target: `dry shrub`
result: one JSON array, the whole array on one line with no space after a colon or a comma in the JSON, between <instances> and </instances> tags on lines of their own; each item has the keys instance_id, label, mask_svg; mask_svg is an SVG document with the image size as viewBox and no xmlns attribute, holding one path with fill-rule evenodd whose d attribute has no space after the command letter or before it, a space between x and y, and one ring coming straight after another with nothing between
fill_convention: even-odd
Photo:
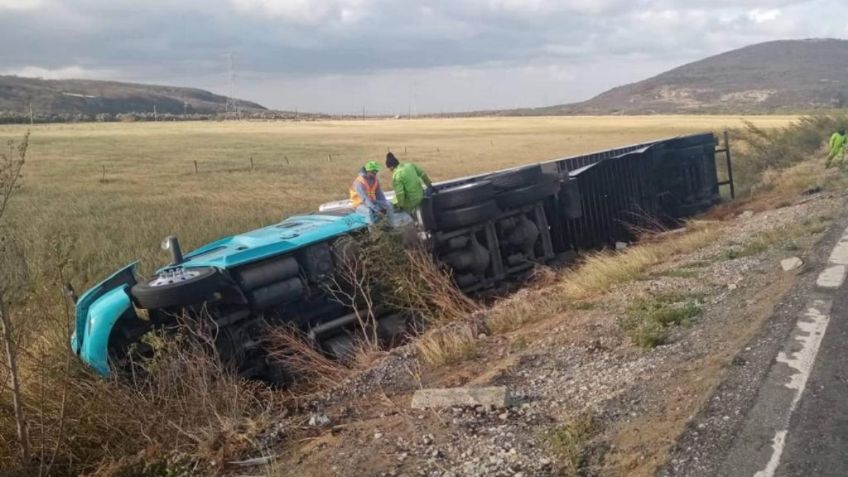
<instances>
[{"instance_id":1,"label":"dry shrub","mask_svg":"<svg viewBox=\"0 0 848 477\"><path fill-rule=\"evenodd\" d=\"M750 194L763 181L763 174L770 170L781 170L806 160L820 152L820 166L824 168L824 157L826 153L823 148L832 133L840 128L848 125L848 116L841 114L825 114L802 117L785 127L768 130L762 129L747 121L744 128L736 128L729 131L734 158L733 164L736 187L740 195Z\"/></svg>"},{"instance_id":2,"label":"dry shrub","mask_svg":"<svg viewBox=\"0 0 848 477\"><path fill-rule=\"evenodd\" d=\"M356 309L357 316L364 315L366 319L360 319L360 326L365 332L351 361L356 368L367 368L380 354L373 325L376 314L373 304L380 303L381 309L416 317L421 329L438 326L415 339L415 346L423 360L435 366L443 365L473 356L476 345L476 327L467 321L473 312L479 309L478 305L459 290L449 275L433 261L432 255L419 247L404 242L402 235L391 229L374 229L360 244L355 256L340 256L341 273L329 291L343 304Z\"/></svg>"},{"instance_id":3,"label":"dry shrub","mask_svg":"<svg viewBox=\"0 0 848 477\"><path fill-rule=\"evenodd\" d=\"M442 323L463 319L478 308L477 304L463 294L455 285L450 275L435 263L430 253L414 245L404 244L402 235L394 231L382 229L371 233L362 249L360 260L368 264L375 284L374 288L379 292L381 303L394 310L410 313L421 318L428 323Z\"/></svg>"},{"instance_id":4,"label":"dry shrub","mask_svg":"<svg viewBox=\"0 0 848 477\"><path fill-rule=\"evenodd\" d=\"M255 439L265 426L274 411L282 407L282 396L274 393L261 384L242 380L224 366L206 341L192 334L173 340L160 340L156 355L130 383L116 378L102 379L76 363L69 371L63 361L56 359L58 346L67 351L67 343L55 343L36 353L28 348L24 389L33 419L33 454L39 457L21 468L5 452L0 458L3 468L19 468L25 472L52 467L51 475L74 475L90 472L129 476L142 465L134 456L143 455L145 464L155 466L167 462L190 462L191 473L209 473L226 461L241 457L256 447ZM4 413L0 418L0 435L5 436L10 423Z\"/></svg>"}]
</instances>

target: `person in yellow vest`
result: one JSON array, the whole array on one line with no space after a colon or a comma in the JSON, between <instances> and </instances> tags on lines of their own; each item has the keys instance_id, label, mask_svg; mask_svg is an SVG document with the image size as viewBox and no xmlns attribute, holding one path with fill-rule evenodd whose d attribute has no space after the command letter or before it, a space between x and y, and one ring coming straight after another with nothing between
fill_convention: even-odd
<instances>
[{"instance_id":1,"label":"person in yellow vest","mask_svg":"<svg viewBox=\"0 0 848 477\"><path fill-rule=\"evenodd\" d=\"M829 152L826 161L825 167L828 168L832 166L839 166L846 167L845 160L846 134L845 128L841 128L831 135L828 145Z\"/></svg>"},{"instance_id":2,"label":"person in yellow vest","mask_svg":"<svg viewBox=\"0 0 848 477\"><path fill-rule=\"evenodd\" d=\"M364 216L369 224L373 224L385 215L391 223L393 219L393 211L392 206L386 198L380 186L377 176L379 170L379 166L376 161L369 161L360 171L358 175L353 182L349 191L351 203L356 212Z\"/></svg>"},{"instance_id":3,"label":"person in yellow vest","mask_svg":"<svg viewBox=\"0 0 848 477\"><path fill-rule=\"evenodd\" d=\"M432 186L432 182L428 175L420 168L416 165L410 162L401 163L390 151L386 157L386 166L392 172L393 184L393 189L395 194L394 202L397 207L411 216L416 216L417 210L424 198L428 193L428 189Z\"/></svg>"}]
</instances>

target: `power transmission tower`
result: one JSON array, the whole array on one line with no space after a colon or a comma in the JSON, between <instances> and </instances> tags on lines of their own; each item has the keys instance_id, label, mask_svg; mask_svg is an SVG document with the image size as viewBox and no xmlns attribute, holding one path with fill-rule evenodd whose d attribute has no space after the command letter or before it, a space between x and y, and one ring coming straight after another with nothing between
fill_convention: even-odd
<instances>
[{"instance_id":1,"label":"power transmission tower","mask_svg":"<svg viewBox=\"0 0 848 477\"><path fill-rule=\"evenodd\" d=\"M226 54L227 59L228 75L228 94L225 109L227 116L236 112L236 101L234 95L234 90L235 76L233 64L234 62L234 55L231 51Z\"/></svg>"}]
</instances>

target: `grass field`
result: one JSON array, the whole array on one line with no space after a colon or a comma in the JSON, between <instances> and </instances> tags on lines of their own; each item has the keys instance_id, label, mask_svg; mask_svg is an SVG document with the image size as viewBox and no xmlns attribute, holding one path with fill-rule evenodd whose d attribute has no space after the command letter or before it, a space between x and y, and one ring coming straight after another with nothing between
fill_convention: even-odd
<instances>
[{"instance_id":1,"label":"grass field","mask_svg":"<svg viewBox=\"0 0 848 477\"><path fill-rule=\"evenodd\" d=\"M68 277L80 289L125 263L141 258L144 272L166 259L157 244L166 235L177 233L187 250L220 236L275 222L292 213L314 211L321 202L342 198L361 163L373 159L382 162L387 150L421 165L437 180L688 133L716 131L741 125L742 118L726 116L653 116L645 117L593 117L507 118L281 122L122 123L37 125L31 128L31 144L21 189L10 212L34 270L47 270L52 252L59 247L69 256ZM745 118L764 128L784 126L794 118L787 116L756 116ZM0 140L22 137L28 126L1 126ZM387 171L380 172L384 185L390 181Z\"/></svg>"}]
</instances>

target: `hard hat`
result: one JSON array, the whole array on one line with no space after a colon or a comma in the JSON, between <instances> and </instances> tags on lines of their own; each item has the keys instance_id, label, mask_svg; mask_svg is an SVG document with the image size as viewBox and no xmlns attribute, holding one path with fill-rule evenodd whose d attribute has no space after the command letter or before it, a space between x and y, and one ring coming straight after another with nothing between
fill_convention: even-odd
<instances>
[{"instance_id":1,"label":"hard hat","mask_svg":"<svg viewBox=\"0 0 848 477\"><path fill-rule=\"evenodd\" d=\"M379 165L376 161L370 161L365 164L364 169L368 172L378 172L380 168Z\"/></svg>"}]
</instances>

